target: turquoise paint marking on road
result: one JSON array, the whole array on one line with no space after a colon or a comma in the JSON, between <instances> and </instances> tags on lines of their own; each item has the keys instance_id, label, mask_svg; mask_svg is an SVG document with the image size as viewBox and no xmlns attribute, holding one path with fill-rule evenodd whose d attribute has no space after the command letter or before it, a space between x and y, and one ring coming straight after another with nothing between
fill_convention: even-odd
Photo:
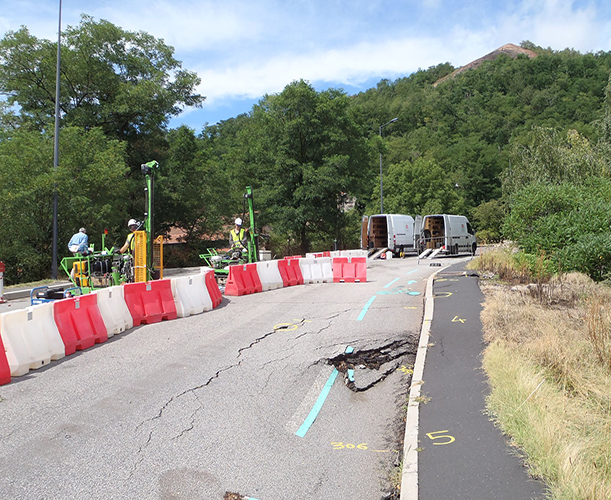
<instances>
[{"instance_id":1,"label":"turquoise paint marking on road","mask_svg":"<svg viewBox=\"0 0 611 500\"><path fill-rule=\"evenodd\" d=\"M383 288L387 288L391 286L394 283L400 279L401 278L397 278L395 279L383 287Z\"/></svg>"},{"instance_id":2,"label":"turquoise paint marking on road","mask_svg":"<svg viewBox=\"0 0 611 500\"><path fill-rule=\"evenodd\" d=\"M357 319L357 321L361 321L363 319L369 308L373 302L375 300L376 296L373 296L367 303L363 308L360 314Z\"/></svg>"},{"instance_id":3,"label":"turquoise paint marking on road","mask_svg":"<svg viewBox=\"0 0 611 500\"><path fill-rule=\"evenodd\" d=\"M417 271L419 269L415 269L406 273L408 275L413 273Z\"/></svg>"},{"instance_id":4,"label":"turquoise paint marking on road","mask_svg":"<svg viewBox=\"0 0 611 500\"><path fill-rule=\"evenodd\" d=\"M348 380L351 382L353 382L355 381L354 374L354 369L348 369L347 372L348 376Z\"/></svg>"},{"instance_id":5,"label":"turquoise paint marking on road","mask_svg":"<svg viewBox=\"0 0 611 500\"><path fill-rule=\"evenodd\" d=\"M346 355L347 354L350 354L354 352L354 348L350 346L347 346L345 350Z\"/></svg>"},{"instance_id":6,"label":"turquoise paint marking on road","mask_svg":"<svg viewBox=\"0 0 611 500\"><path fill-rule=\"evenodd\" d=\"M298 436L303 438L317 417L324 403L339 372L335 367L334 369L322 390L313 408L301 426L295 434Z\"/></svg>"},{"instance_id":7,"label":"turquoise paint marking on road","mask_svg":"<svg viewBox=\"0 0 611 500\"><path fill-rule=\"evenodd\" d=\"M416 283L418 282L415 280L411 280L407 282L407 285L410 285Z\"/></svg>"},{"instance_id":8,"label":"turquoise paint marking on road","mask_svg":"<svg viewBox=\"0 0 611 500\"><path fill-rule=\"evenodd\" d=\"M410 290L409 295L420 295L420 292L412 291L411 292Z\"/></svg>"}]
</instances>

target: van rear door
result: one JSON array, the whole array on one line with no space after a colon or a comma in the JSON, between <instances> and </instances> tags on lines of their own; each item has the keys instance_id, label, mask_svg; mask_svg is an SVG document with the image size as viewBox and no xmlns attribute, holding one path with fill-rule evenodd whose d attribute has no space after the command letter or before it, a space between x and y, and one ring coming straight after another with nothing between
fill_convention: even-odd
<instances>
[{"instance_id":1,"label":"van rear door","mask_svg":"<svg viewBox=\"0 0 611 500\"><path fill-rule=\"evenodd\" d=\"M361 238L360 236L361 244L361 249L367 249L368 247L368 220L369 220L368 216L363 216L362 220L361 229Z\"/></svg>"}]
</instances>

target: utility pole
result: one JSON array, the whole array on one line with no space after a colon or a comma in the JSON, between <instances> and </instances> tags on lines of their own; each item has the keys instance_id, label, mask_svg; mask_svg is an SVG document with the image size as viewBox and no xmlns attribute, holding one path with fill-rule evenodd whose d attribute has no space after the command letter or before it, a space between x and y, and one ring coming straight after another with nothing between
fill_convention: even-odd
<instances>
[{"instance_id":1,"label":"utility pole","mask_svg":"<svg viewBox=\"0 0 611 500\"><path fill-rule=\"evenodd\" d=\"M54 145L54 162L53 167L56 174L59 162L59 112L60 90L60 74L61 52L61 22L62 0L59 0L59 12L58 33L57 54L56 77L55 110ZM55 183L53 195L53 232L52 255L52 277L55 281L58 276L58 199L57 186Z\"/></svg>"},{"instance_id":2,"label":"utility pole","mask_svg":"<svg viewBox=\"0 0 611 500\"><path fill-rule=\"evenodd\" d=\"M380 167L380 214L384 214L383 201L383 170L382 155L381 151L379 155ZM382 137L382 129L386 126L397 121L399 117L396 117L388 122L383 124L379 126L379 133L381 139Z\"/></svg>"}]
</instances>

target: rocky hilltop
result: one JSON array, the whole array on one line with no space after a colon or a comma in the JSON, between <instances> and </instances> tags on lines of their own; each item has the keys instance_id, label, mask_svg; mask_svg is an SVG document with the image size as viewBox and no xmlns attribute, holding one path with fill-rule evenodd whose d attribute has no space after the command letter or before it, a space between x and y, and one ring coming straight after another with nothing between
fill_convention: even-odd
<instances>
[{"instance_id":1,"label":"rocky hilltop","mask_svg":"<svg viewBox=\"0 0 611 500\"><path fill-rule=\"evenodd\" d=\"M457 69L451 73L441 78L433 84L434 87L444 81L455 77L455 76L468 70L478 68L483 62L494 60L501 55L504 54L514 58L521 54L528 56L529 58L533 58L537 57L537 53L533 51L510 43L503 46L478 59L467 64Z\"/></svg>"}]
</instances>

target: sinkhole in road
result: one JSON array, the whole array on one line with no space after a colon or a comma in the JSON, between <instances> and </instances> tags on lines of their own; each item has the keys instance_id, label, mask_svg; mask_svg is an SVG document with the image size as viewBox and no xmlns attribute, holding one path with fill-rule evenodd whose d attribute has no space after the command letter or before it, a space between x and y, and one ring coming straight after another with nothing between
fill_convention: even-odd
<instances>
[{"instance_id":1,"label":"sinkhole in road","mask_svg":"<svg viewBox=\"0 0 611 500\"><path fill-rule=\"evenodd\" d=\"M228 492L224 493L223 500L245 500L248 498L238 493Z\"/></svg>"},{"instance_id":2,"label":"sinkhole in road","mask_svg":"<svg viewBox=\"0 0 611 500\"><path fill-rule=\"evenodd\" d=\"M416 335L408 332L403 339L389 339L376 345L369 344L362 348L355 347L351 352L345 352L328 359L327 362L335 367L340 372L344 374L345 383L352 391L359 392L367 390L379 383L405 363L413 362L418 348L418 339Z\"/></svg>"}]
</instances>

